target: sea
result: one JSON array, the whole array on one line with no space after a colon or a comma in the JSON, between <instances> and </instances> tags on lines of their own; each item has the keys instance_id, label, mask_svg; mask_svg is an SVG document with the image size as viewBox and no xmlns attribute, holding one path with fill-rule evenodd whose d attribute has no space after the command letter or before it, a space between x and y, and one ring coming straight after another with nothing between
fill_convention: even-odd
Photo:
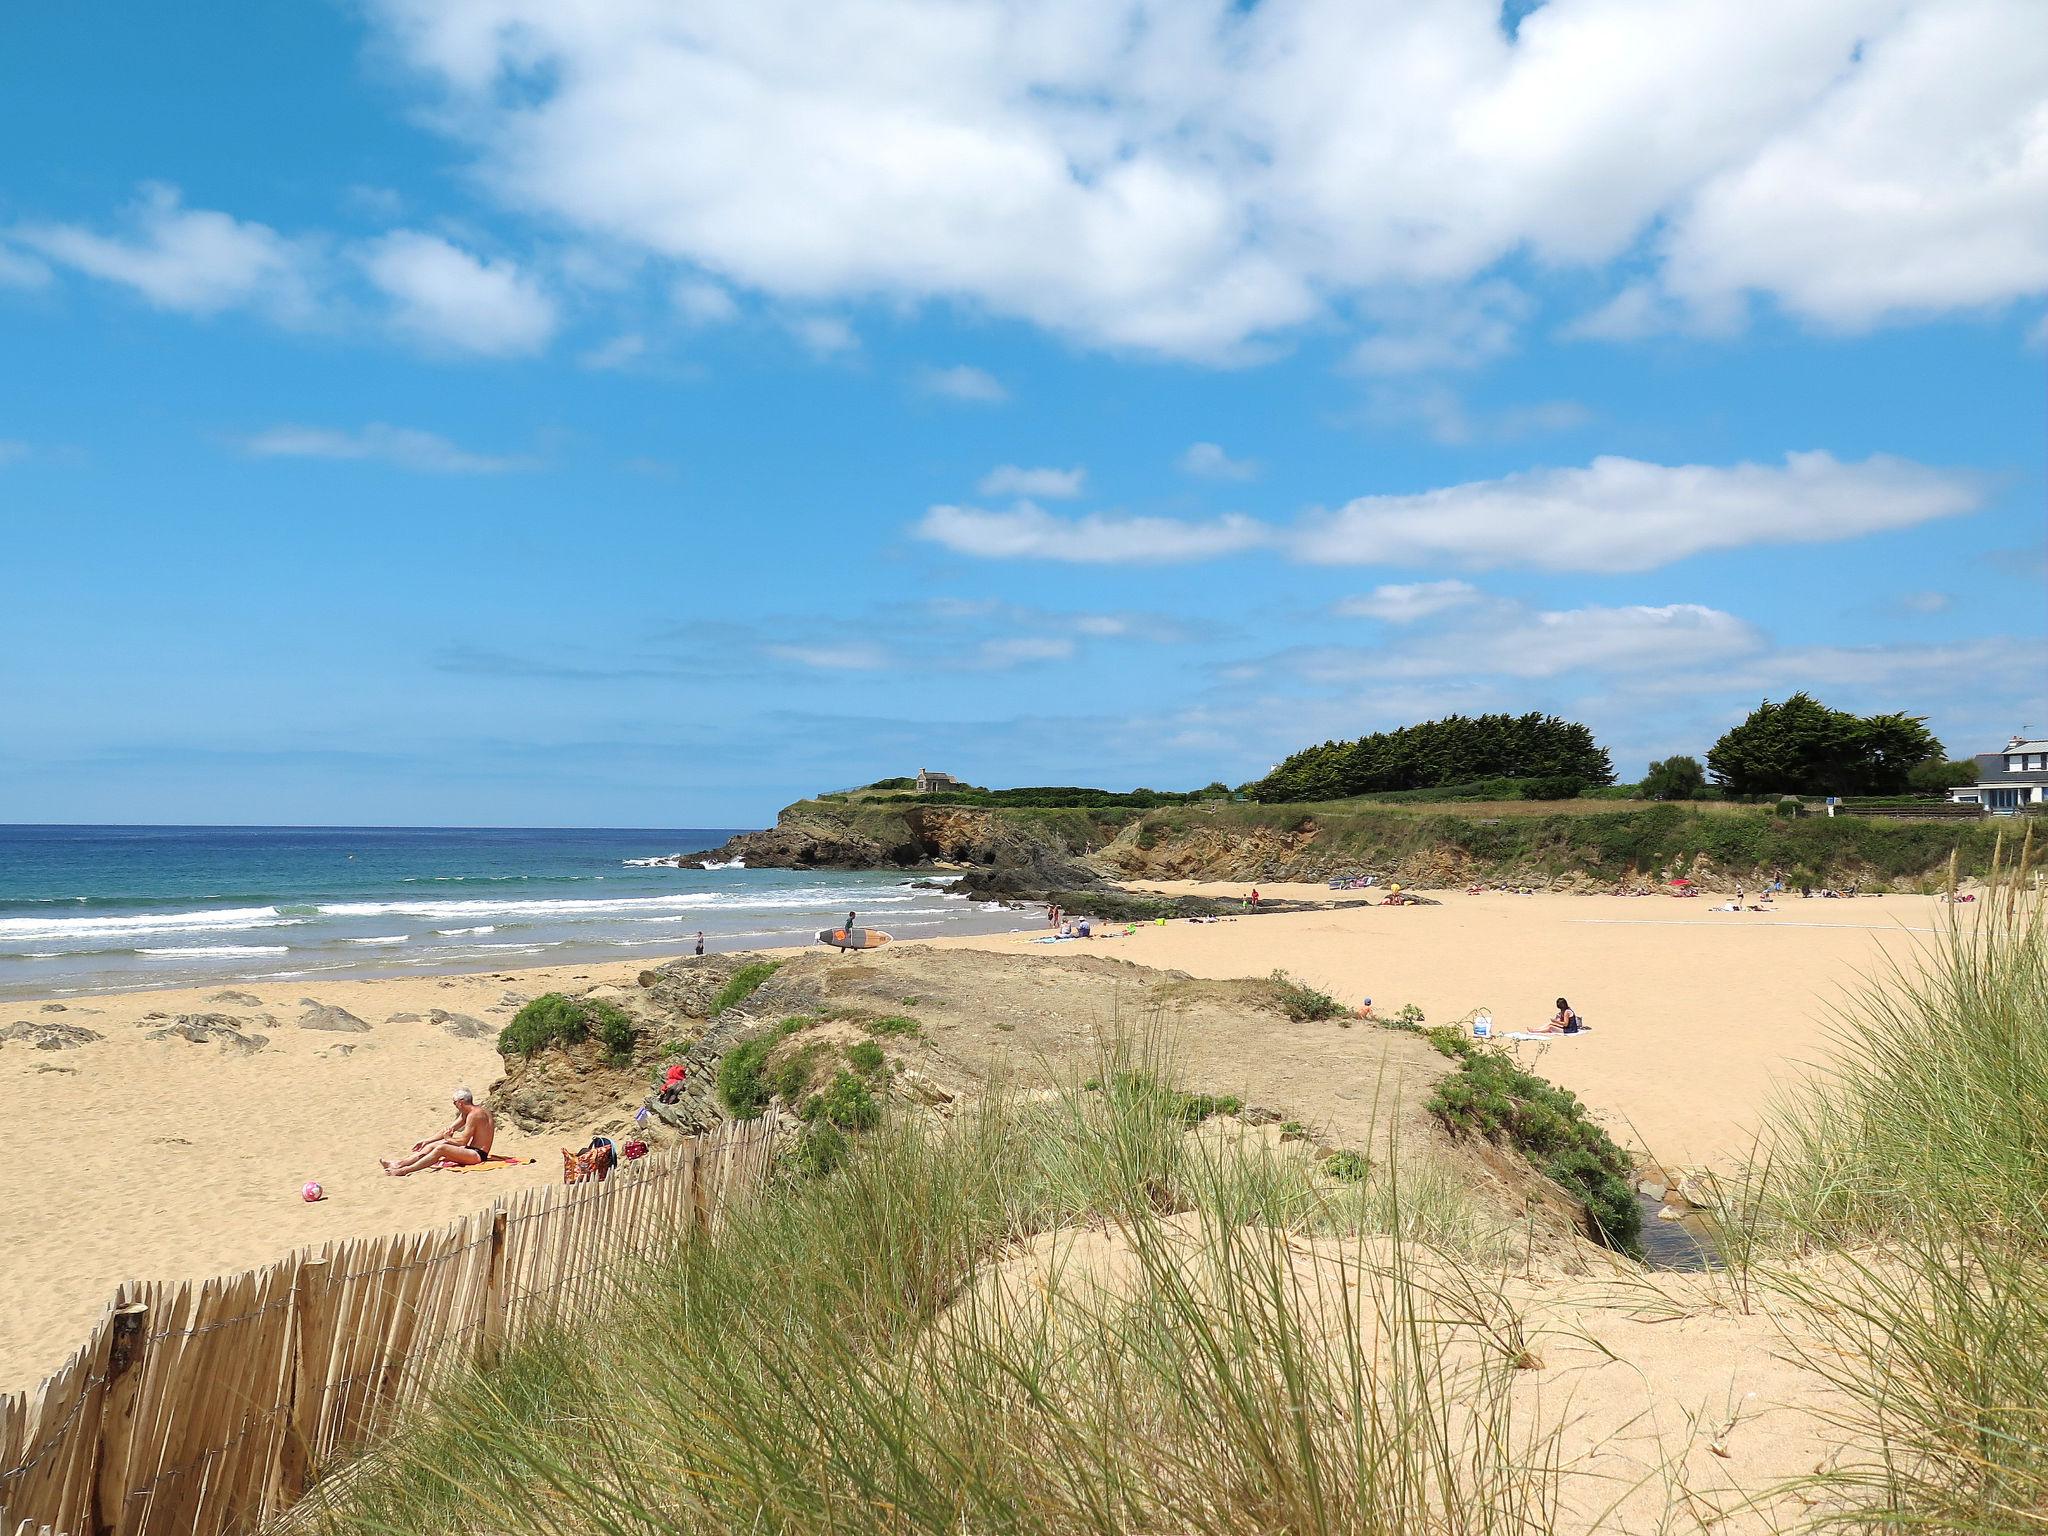
<instances>
[{"instance_id":1,"label":"sea","mask_svg":"<svg viewBox=\"0 0 2048 1536\"><path fill-rule=\"evenodd\" d=\"M1026 920L1016 911L917 886L899 872L794 871L677 865L657 860L722 844L737 828L624 829L79 826L0 826L0 1000L234 982L318 980L487 970L687 954L701 930L708 951L805 944L858 910L861 924L903 938L1016 929Z\"/></svg>"}]
</instances>

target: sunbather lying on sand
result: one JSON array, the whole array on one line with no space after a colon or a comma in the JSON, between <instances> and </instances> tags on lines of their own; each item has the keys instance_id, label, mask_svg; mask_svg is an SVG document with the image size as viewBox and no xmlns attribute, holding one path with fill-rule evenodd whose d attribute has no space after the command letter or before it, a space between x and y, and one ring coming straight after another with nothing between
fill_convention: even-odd
<instances>
[{"instance_id":1,"label":"sunbather lying on sand","mask_svg":"<svg viewBox=\"0 0 2048 1536\"><path fill-rule=\"evenodd\" d=\"M472 1166L488 1160L494 1138L494 1123L490 1114L476 1103L470 1088L458 1087L451 1096L457 1118L449 1128L415 1145L411 1153L397 1158L379 1160L387 1175L402 1176L442 1163Z\"/></svg>"}]
</instances>

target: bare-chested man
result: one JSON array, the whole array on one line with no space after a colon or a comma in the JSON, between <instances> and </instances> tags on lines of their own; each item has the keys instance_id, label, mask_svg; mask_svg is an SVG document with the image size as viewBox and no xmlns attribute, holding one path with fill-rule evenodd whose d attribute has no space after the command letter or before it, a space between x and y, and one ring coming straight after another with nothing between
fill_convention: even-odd
<instances>
[{"instance_id":1,"label":"bare-chested man","mask_svg":"<svg viewBox=\"0 0 2048 1536\"><path fill-rule=\"evenodd\" d=\"M451 1097L458 1118L447 1129L416 1145L411 1153L398 1158L379 1159L386 1173L393 1176L403 1176L441 1162L474 1165L488 1160L494 1137L494 1123L490 1114L476 1103L470 1088L458 1087Z\"/></svg>"}]
</instances>

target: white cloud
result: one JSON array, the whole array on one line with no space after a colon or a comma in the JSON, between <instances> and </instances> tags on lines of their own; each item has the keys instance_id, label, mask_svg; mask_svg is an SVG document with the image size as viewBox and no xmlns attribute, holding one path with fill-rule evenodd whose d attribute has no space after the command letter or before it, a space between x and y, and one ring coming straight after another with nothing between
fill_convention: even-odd
<instances>
[{"instance_id":1,"label":"white cloud","mask_svg":"<svg viewBox=\"0 0 2048 1536\"><path fill-rule=\"evenodd\" d=\"M956 365L951 367L923 369L918 376L918 385L927 393L969 403L999 403L1008 399L1008 391L999 380L984 370L968 365Z\"/></svg>"},{"instance_id":2,"label":"white cloud","mask_svg":"<svg viewBox=\"0 0 2048 1536\"><path fill-rule=\"evenodd\" d=\"M838 644L796 645L771 645L764 647L765 653L775 658L814 670L827 671L869 671L886 669L892 662L889 653L880 646L861 641Z\"/></svg>"},{"instance_id":3,"label":"white cloud","mask_svg":"<svg viewBox=\"0 0 2048 1536\"><path fill-rule=\"evenodd\" d=\"M1367 594L1340 600L1335 609L1339 616L1366 618L1394 624L1410 624L1456 607L1468 605L1480 597L1479 589L1462 580L1448 579L1421 583L1380 585Z\"/></svg>"},{"instance_id":4,"label":"white cloud","mask_svg":"<svg viewBox=\"0 0 2048 1536\"><path fill-rule=\"evenodd\" d=\"M1529 298L1510 283L1491 279L1460 292L1431 291L1404 297L1398 304L1384 299L1374 306L1376 329L1352 349L1352 364L1369 373L1392 374L1473 369L1512 351L1518 331L1532 308Z\"/></svg>"},{"instance_id":5,"label":"white cloud","mask_svg":"<svg viewBox=\"0 0 2048 1536\"><path fill-rule=\"evenodd\" d=\"M848 322L841 318L829 316L806 316L791 318L785 322L785 328L802 346L816 357L823 359L857 351L861 345L859 336Z\"/></svg>"},{"instance_id":6,"label":"white cloud","mask_svg":"<svg viewBox=\"0 0 2048 1536\"><path fill-rule=\"evenodd\" d=\"M1256 461L1232 459L1219 444L1204 441L1191 444L1180 457L1179 466L1184 472L1205 478L1243 482L1256 478L1259 467Z\"/></svg>"},{"instance_id":7,"label":"white cloud","mask_svg":"<svg viewBox=\"0 0 2048 1536\"><path fill-rule=\"evenodd\" d=\"M45 287L51 280L52 275L46 263L34 257L0 244L0 287L28 289Z\"/></svg>"},{"instance_id":8,"label":"white cloud","mask_svg":"<svg viewBox=\"0 0 2048 1536\"><path fill-rule=\"evenodd\" d=\"M310 246L286 238L265 224L240 220L219 211L185 208L175 187L148 183L128 215L126 232L108 236L74 224L46 223L18 226L12 237L54 263L130 289L158 309L205 316L237 308L255 308L287 322L309 319L315 303L308 274L316 255Z\"/></svg>"},{"instance_id":9,"label":"white cloud","mask_svg":"<svg viewBox=\"0 0 2048 1536\"><path fill-rule=\"evenodd\" d=\"M1418 428L1433 441L1448 446L1463 446L1478 442L1507 442L1572 430L1592 421L1592 411L1576 401L1556 400L1509 406L1491 412L1470 410L1457 392L1443 385L1428 384L1417 386L1375 386L1368 395L1365 412L1367 419L1381 426Z\"/></svg>"},{"instance_id":10,"label":"white cloud","mask_svg":"<svg viewBox=\"0 0 2048 1536\"><path fill-rule=\"evenodd\" d=\"M1953 594L1939 591L1921 591L1901 595L1897 600L1899 607L1913 614L1929 616L1946 612L1953 606L1955 599Z\"/></svg>"},{"instance_id":11,"label":"white cloud","mask_svg":"<svg viewBox=\"0 0 2048 1536\"><path fill-rule=\"evenodd\" d=\"M1882 455L1847 464L1824 452L1790 453L1783 465L1665 466L1617 457L1599 457L1583 469L1544 469L1410 495L1371 495L1303 520L1287 538L1293 557L1314 564L1418 564L1447 561L1475 568L1519 565L1545 569L1617 572L1648 570L1698 553L1757 544L1823 542L1909 526L1974 510L1982 497L1975 478Z\"/></svg>"},{"instance_id":12,"label":"white cloud","mask_svg":"<svg viewBox=\"0 0 2048 1536\"><path fill-rule=\"evenodd\" d=\"M1065 469L1046 467L1029 468L1005 464L996 467L982 477L977 486L979 493L986 496L1052 499L1071 499L1083 494L1087 470L1082 466Z\"/></svg>"},{"instance_id":13,"label":"white cloud","mask_svg":"<svg viewBox=\"0 0 2048 1536\"><path fill-rule=\"evenodd\" d=\"M400 53L439 85L449 109L436 117L476 145L487 183L510 205L799 304L858 297L962 302L1105 345L1229 361L1255 339L1334 311L1379 314L1390 296L1474 287L1440 309L1478 323L1381 327L1362 356L1372 367L1434 367L1506 344L1484 298L1503 258L1598 270L1648 249L1653 287L1688 308L1761 292L1830 325L1992 302L2048 290L2048 116L2039 109L2048 45L2035 0L1727 0L1648 7L1611 0L1547 0L1506 37L1489 2L1403 7L1325 0L1255 6L997 0L967 8L903 0L713 0L681 9L628 0L373 0Z\"/></svg>"},{"instance_id":14,"label":"white cloud","mask_svg":"<svg viewBox=\"0 0 2048 1536\"><path fill-rule=\"evenodd\" d=\"M382 463L413 471L448 474L491 474L535 468L537 462L527 457L479 454L462 448L436 433L373 422L356 432L283 424L240 440L238 446L249 456L269 458L308 458Z\"/></svg>"},{"instance_id":15,"label":"white cloud","mask_svg":"<svg viewBox=\"0 0 2048 1536\"><path fill-rule=\"evenodd\" d=\"M1537 611L1509 602L1494 602L1482 613L1420 637L1382 648L1314 647L1287 652L1255 665L1255 675L1280 671L1322 685L1351 685L1368 682L1482 678L1547 679L1578 672L1618 675L1649 673L1663 675L1684 667L1727 663L1763 651L1766 640L1750 623L1723 611L1697 604L1590 606L1572 610Z\"/></svg>"},{"instance_id":16,"label":"white cloud","mask_svg":"<svg viewBox=\"0 0 2048 1536\"><path fill-rule=\"evenodd\" d=\"M705 325L725 323L737 317L739 311L737 303L729 291L718 284L701 279L691 278L677 282L671 291L671 299L678 312L692 324Z\"/></svg>"},{"instance_id":17,"label":"white cloud","mask_svg":"<svg viewBox=\"0 0 2048 1536\"><path fill-rule=\"evenodd\" d=\"M1076 653L1076 642L1071 638L1056 636L1018 636L986 640L982 643L977 652L982 666L998 668L1043 661L1057 661L1071 658Z\"/></svg>"},{"instance_id":18,"label":"white cloud","mask_svg":"<svg viewBox=\"0 0 2048 1536\"><path fill-rule=\"evenodd\" d=\"M368 279L392 301L394 321L401 329L430 344L486 356L526 355L542 350L553 336L558 322L554 302L534 279L509 259L484 260L438 236L403 229L381 237L363 248L359 258Z\"/></svg>"},{"instance_id":19,"label":"white cloud","mask_svg":"<svg viewBox=\"0 0 2048 1536\"><path fill-rule=\"evenodd\" d=\"M579 359L581 366L596 371L613 371L628 367L645 355L647 348L645 338L637 333L624 333L585 351Z\"/></svg>"},{"instance_id":20,"label":"white cloud","mask_svg":"<svg viewBox=\"0 0 2048 1536\"><path fill-rule=\"evenodd\" d=\"M1129 517L1092 514L1072 519L1055 518L1027 501L1004 512L950 505L932 506L914 529L916 535L960 554L989 559L1026 558L1083 564L1170 564L1205 559L1246 549L1266 541L1268 532L1252 519L1234 515L1199 524L1157 517Z\"/></svg>"},{"instance_id":21,"label":"white cloud","mask_svg":"<svg viewBox=\"0 0 2048 1536\"><path fill-rule=\"evenodd\" d=\"M1882 455L1847 464L1819 451L1789 454L1783 465L1665 466L1617 457L1599 457L1585 468L1541 469L1413 494L1365 496L1282 527L1235 514L1211 521L1097 514L1063 520L1026 501L1006 512L946 505L931 508L915 529L919 536L982 558L1023 558L1096 563L1163 563L1199 560L1270 546L1303 563L1325 565L1456 565L1479 570L1503 566L1616 573L1653 569L1700 553L1763 544L1830 542L1975 511L1983 497L1977 477Z\"/></svg>"}]
</instances>

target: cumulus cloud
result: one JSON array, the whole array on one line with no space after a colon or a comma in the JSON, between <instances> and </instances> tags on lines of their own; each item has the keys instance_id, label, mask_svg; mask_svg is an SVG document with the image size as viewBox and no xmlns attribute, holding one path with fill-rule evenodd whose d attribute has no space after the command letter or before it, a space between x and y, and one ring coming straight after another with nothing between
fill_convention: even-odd
<instances>
[{"instance_id":1,"label":"cumulus cloud","mask_svg":"<svg viewBox=\"0 0 2048 1536\"><path fill-rule=\"evenodd\" d=\"M707 325L724 323L738 317L738 305L729 291L715 283L696 278L680 280L671 290L671 299L678 312L692 324Z\"/></svg>"},{"instance_id":2,"label":"cumulus cloud","mask_svg":"<svg viewBox=\"0 0 2048 1536\"><path fill-rule=\"evenodd\" d=\"M1412 494L1366 496L1282 526L1236 515L1205 521L1103 513L1061 519L1026 501L1006 511L937 505L915 526L917 535L969 556L1095 563L1168 563L1206 559L1269 546L1302 563L1325 565L1451 565L1622 573L1652 569L1699 553L1765 544L1827 542L1911 526L1976 510L1984 494L1976 477L1883 455L1848 463L1820 451L1789 454L1782 465L1666 466L1617 457L1600 457L1584 468L1541 469Z\"/></svg>"},{"instance_id":3,"label":"cumulus cloud","mask_svg":"<svg viewBox=\"0 0 2048 1536\"><path fill-rule=\"evenodd\" d=\"M1000 381L984 370L966 364L948 367L924 369L918 376L919 387L929 394L969 403L999 403L1008 399L1008 391Z\"/></svg>"},{"instance_id":4,"label":"cumulus cloud","mask_svg":"<svg viewBox=\"0 0 2048 1536\"><path fill-rule=\"evenodd\" d=\"M265 224L240 220L220 211L185 208L177 188L149 183L128 212L122 232L108 235L76 224L40 223L17 227L13 239L56 264L129 289L155 308L206 317L236 308L254 308L286 321L304 321L315 309L310 273L316 254L310 245L287 238Z\"/></svg>"},{"instance_id":5,"label":"cumulus cloud","mask_svg":"<svg viewBox=\"0 0 2048 1536\"><path fill-rule=\"evenodd\" d=\"M1086 468L1081 466L1065 469L1050 467L1029 468L1005 464L993 469L978 482L977 489L981 495L996 497L1006 496L1047 499L1071 499L1082 494L1086 479Z\"/></svg>"},{"instance_id":6,"label":"cumulus cloud","mask_svg":"<svg viewBox=\"0 0 2048 1536\"><path fill-rule=\"evenodd\" d=\"M832 316L805 316L793 318L785 322L786 329L813 356L822 359L843 355L860 350L860 336L846 320Z\"/></svg>"},{"instance_id":7,"label":"cumulus cloud","mask_svg":"<svg viewBox=\"0 0 2048 1536\"><path fill-rule=\"evenodd\" d=\"M917 536L960 554L989 559L1028 558L1079 564L1172 564L1206 559L1247 549L1267 541L1269 531L1250 518L1233 515L1205 522L1189 522L1169 518L1091 514L1070 519L1057 518L1027 501L1006 510L988 510L967 506L945 505L931 507L913 530Z\"/></svg>"},{"instance_id":8,"label":"cumulus cloud","mask_svg":"<svg viewBox=\"0 0 2048 1536\"><path fill-rule=\"evenodd\" d=\"M774 644L762 648L772 658L814 670L839 672L882 670L891 664L891 656L882 646L863 642L849 642L838 644L798 645Z\"/></svg>"},{"instance_id":9,"label":"cumulus cloud","mask_svg":"<svg viewBox=\"0 0 2048 1536\"><path fill-rule=\"evenodd\" d=\"M1253 459L1232 459L1219 444L1204 441L1191 444L1180 457L1179 466L1184 472L1204 478L1244 482L1257 477L1259 466Z\"/></svg>"},{"instance_id":10,"label":"cumulus cloud","mask_svg":"<svg viewBox=\"0 0 2048 1536\"><path fill-rule=\"evenodd\" d=\"M1462 580L1447 579L1423 583L1382 585L1365 594L1341 600L1335 610L1340 616L1366 618L1394 624L1409 624L1473 602L1481 596L1477 588Z\"/></svg>"},{"instance_id":11,"label":"cumulus cloud","mask_svg":"<svg viewBox=\"0 0 2048 1536\"><path fill-rule=\"evenodd\" d=\"M583 352L579 359L581 366L594 371L615 371L628 367L642 358L647 350L645 338L637 333L624 333Z\"/></svg>"},{"instance_id":12,"label":"cumulus cloud","mask_svg":"<svg viewBox=\"0 0 2048 1536\"><path fill-rule=\"evenodd\" d=\"M1403 8L1325 0L1255 6L995 1L967 8L901 0L711 0L681 10L626 0L372 0L397 49L444 97L437 119L475 144L487 182L509 205L795 303L852 297L957 300L1106 346L1231 361L1258 339L1337 309L1371 329L1359 362L1380 369L1438 368L1506 348L1521 317L1490 274L1508 256L1594 270L1648 249L1650 295L1631 304L1638 325L1763 293L1804 317L1851 326L2048 290L2048 117L2039 110L2048 43L2034 0L1743 0L1644 8L1602 0L1547 0L1508 34L1488 0ZM1417 299L1417 317L1388 312L1390 294Z\"/></svg>"},{"instance_id":13,"label":"cumulus cloud","mask_svg":"<svg viewBox=\"0 0 2048 1536\"><path fill-rule=\"evenodd\" d=\"M1582 672L1606 675L1658 674L1757 655L1767 647L1764 636L1747 621L1721 610L1695 604L1589 606L1568 610L1536 610L1498 599L1490 604L1483 623L1460 623L1384 647L1304 647L1255 663L1252 675L1282 673L1322 685L1479 678L1546 679Z\"/></svg>"},{"instance_id":14,"label":"cumulus cloud","mask_svg":"<svg viewBox=\"0 0 2048 1536\"><path fill-rule=\"evenodd\" d=\"M1761 544L1823 542L1914 525L1975 510L1982 495L1975 478L1883 455L1847 464L1825 452L1790 453L1783 465L1667 466L1605 455L1582 469L1544 469L1410 495L1371 495L1302 520L1288 540L1294 558L1317 564L1415 564L1446 560L1476 568L1516 564L1546 569L1618 572L1648 570L1697 553Z\"/></svg>"},{"instance_id":15,"label":"cumulus cloud","mask_svg":"<svg viewBox=\"0 0 2048 1536\"><path fill-rule=\"evenodd\" d=\"M261 458L304 458L381 463L412 471L442 474L493 474L535 468L537 462L528 457L483 454L464 449L437 433L373 422L354 432L297 425L281 425L239 440L239 448L248 455Z\"/></svg>"},{"instance_id":16,"label":"cumulus cloud","mask_svg":"<svg viewBox=\"0 0 2048 1536\"><path fill-rule=\"evenodd\" d=\"M536 353L546 346L558 326L555 303L537 282L510 259L490 260L476 256L440 236L401 229L367 244L359 258L367 278L391 301L395 325L430 345L486 356L514 356Z\"/></svg>"}]
</instances>

